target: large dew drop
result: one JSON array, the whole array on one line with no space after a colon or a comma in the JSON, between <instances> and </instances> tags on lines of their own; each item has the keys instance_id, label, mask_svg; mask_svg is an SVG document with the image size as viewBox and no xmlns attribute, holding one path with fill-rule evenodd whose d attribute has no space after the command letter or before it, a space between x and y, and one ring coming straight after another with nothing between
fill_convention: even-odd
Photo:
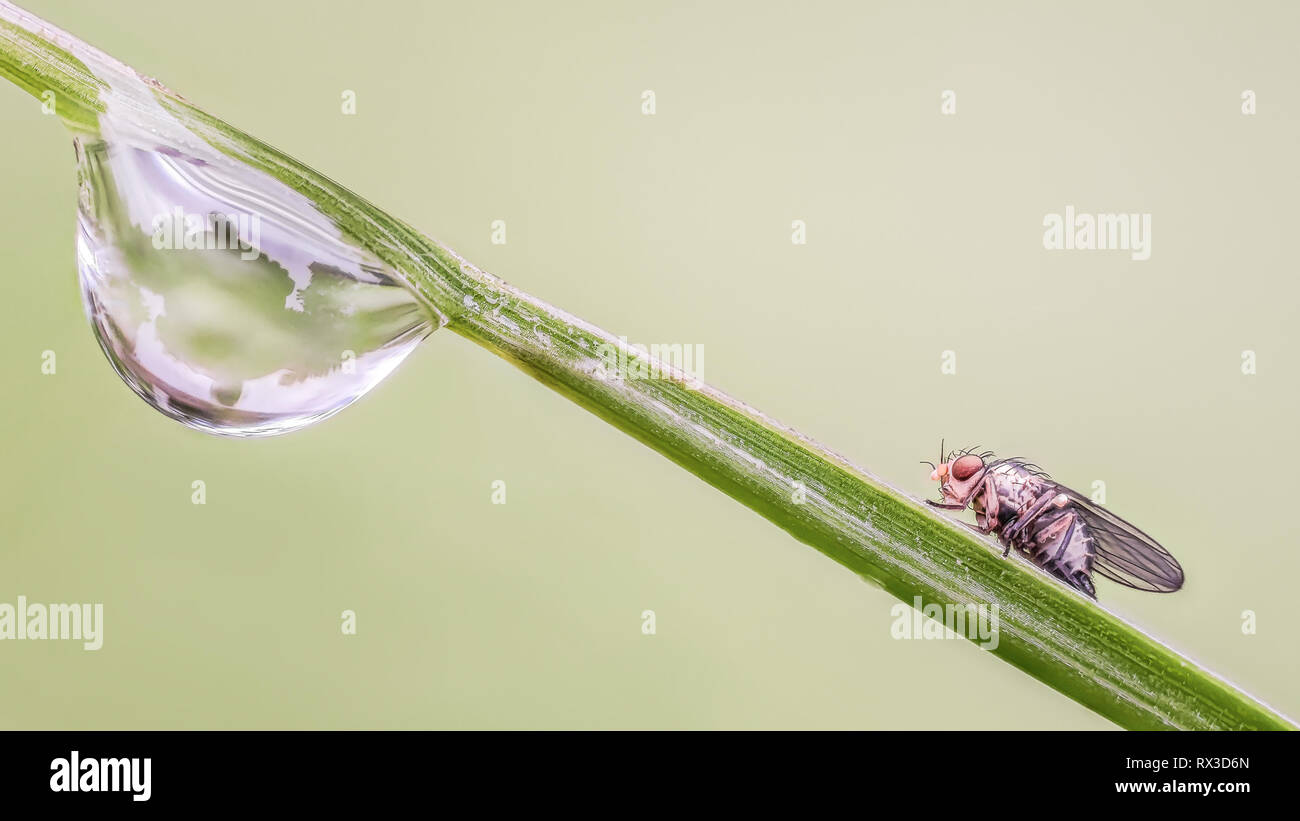
<instances>
[{"instance_id":1,"label":"large dew drop","mask_svg":"<svg viewBox=\"0 0 1300 821\"><path fill-rule=\"evenodd\" d=\"M290 431L332 415L368 391L394 369L434 327L431 318L390 269L346 239L337 226L300 195L261 172L224 157L199 158L174 147L80 135L75 144L79 170L78 266L86 311L103 350L128 386L162 413L200 430L235 436L269 435Z\"/></svg>"}]
</instances>

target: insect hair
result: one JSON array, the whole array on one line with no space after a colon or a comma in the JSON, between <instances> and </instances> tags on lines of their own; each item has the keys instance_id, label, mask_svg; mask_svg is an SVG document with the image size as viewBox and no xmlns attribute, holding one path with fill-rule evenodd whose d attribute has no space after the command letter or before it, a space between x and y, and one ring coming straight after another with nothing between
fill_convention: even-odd
<instances>
[{"instance_id":1,"label":"insect hair","mask_svg":"<svg viewBox=\"0 0 1300 821\"><path fill-rule=\"evenodd\" d=\"M1015 456L997 460L996 465L1008 465L1016 467L1023 470L1033 476L1045 479L1051 479L1050 475L1040 466L1027 460L1023 457Z\"/></svg>"},{"instance_id":2,"label":"insect hair","mask_svg":"<svg viewBox=\"0 0 1300 821\"><path fill-rule=\"evenodd\" d=\"M994 452L987 450L976 453L980 445L977 445L962 449L950 451L942 461L948 462L966 455L976 455L983 461L987 462L995 456Z\"/></svg>"}]
</instances>

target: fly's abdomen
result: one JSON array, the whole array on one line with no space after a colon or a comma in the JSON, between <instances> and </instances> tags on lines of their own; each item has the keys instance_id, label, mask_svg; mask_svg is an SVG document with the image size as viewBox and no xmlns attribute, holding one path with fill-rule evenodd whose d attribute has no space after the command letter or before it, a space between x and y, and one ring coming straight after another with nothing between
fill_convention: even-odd
<instances>
[{"instance_id":1,"label":"fly's abdomen","mask_svg":"<svg viewBox=\"0 0 1300 821\"><path fill-rule=\"evenodd\" d=\"M1085 591L1090 595L1094 594L1090 579L1095 555L1095 543L1089 527L1078 511L1070 505L1044 514L1033 523L1020 546L1035 563L1067 582Z\"/></svg>"}]
</instances>

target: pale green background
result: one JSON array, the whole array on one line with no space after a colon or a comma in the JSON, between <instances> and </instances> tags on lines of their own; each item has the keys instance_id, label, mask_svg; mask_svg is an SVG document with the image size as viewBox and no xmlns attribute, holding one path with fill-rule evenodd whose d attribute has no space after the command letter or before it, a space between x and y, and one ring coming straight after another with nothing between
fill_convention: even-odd
<instances>
[{"instance_id":1,"label":"pale green background","mask_svg":"<svg viewBox=\"0 0 1300 821\"><path fill-rule=\"evenodd\" d=\"M1300 122L1295 4L1034 5L368 2L357 6L240 0L211 4L28 1L27 6L373 200L515 284L632 341L704 343L707 379L919 496L940 438L1032 456L1069 484L1106 480L1110 506L1158 536L1187 566L1187 589L1162 597L1099 584L1102 601L1286 712L1300 715L1300 654L1290 618L1297 576L1296 200ZM374 394L320 426L278 439L234 442L190 431L149 409L113 375L82 316L73 257L74 181L70 140L32 97L0 84L1 351L0 600L103 601L106 645L94 654L71 642L0 642L0 725L13 728L1106 728L1107 722L966 642L895 641L889 634L891 598L626 436L454 334L438 332ZM1041 220L1069 203L1084 211L1153 213L1153 257L1043 250ZM358 611L359 635L340 635L339 611ZM491 480L508 481L508 505L489 504ZM1258 376L1240 374L1241 350L1258 351ZM940 116L941 90L958 92L958 115ZM958 352L958 375L939 375L942 350ZM791 220L808 221L808 245L790 244ZM508 245L489 243L493 219L508 220ZM658 636L640 634L640 612L658 612ZM357 91L358 115L340 115L342 90ZM1242 636L1241 612L1257 611L1259 635ZM57 351L58 375L40 375L44 349ZM642 90L656 91L658 115L641 116ZM207 506L190 504L192 480L207 482ZM1240 93L1258 93L1258 115L1241 115Z\"/></svg>"}]
</instances>

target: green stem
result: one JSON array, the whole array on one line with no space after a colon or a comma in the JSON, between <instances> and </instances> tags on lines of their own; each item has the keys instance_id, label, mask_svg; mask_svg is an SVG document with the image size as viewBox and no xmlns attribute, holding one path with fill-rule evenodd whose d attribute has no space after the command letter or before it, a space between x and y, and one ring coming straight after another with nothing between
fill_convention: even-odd
<instances>
[{"instance_id":1,"label":"green stem","mask_svg":"<svg viewBox=\"0 0 1300 821\"><path fill-rule=\"evenodd\" d=\"M58 113L75 129L93 129L112 99L112 111L174 129L176 121L220 151L260 169L308 197L350 235L396 269L444 325L508 361L658 451L805 542L908 603L999 605L999 642L991 652L1125 728L1294 729L1292 722L1118 617L1018 559L1001 559L998 549L812 441L708 386L695 387L669 368L669 378L615 379L602 372L601 346L623 347L616 338L471 266L449 250L318 173L206 113L153 81L140 82L124 65L7 2L0 2L0 72L39 98L48 89L58 98ZM633 351L632 361L650 359Z\"/></svg>"}]
</instances>

